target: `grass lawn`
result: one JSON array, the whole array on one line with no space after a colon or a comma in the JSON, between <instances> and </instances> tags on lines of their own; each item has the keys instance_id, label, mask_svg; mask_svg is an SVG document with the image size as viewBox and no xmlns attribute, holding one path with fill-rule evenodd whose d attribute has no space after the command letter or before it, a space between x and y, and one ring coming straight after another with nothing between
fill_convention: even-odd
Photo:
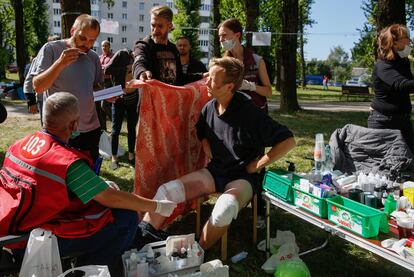
<instances>
[{"instance_id":1,"label":"grass lawn","mask_svg":"<svg viewBox=\"0 0 414 277\"><path fill-rule=\"evenodd\" d=\"M332 237L326 248L301 257L309 268L313 276L413 276L410 272L399 266L394 264L337 237ZM307 157L312 159L315 133L323 133L326 144L332 132L348 123L366 126L368 113L362 112L338 112L302 111L291 114L281 114L276 110L270 115L278 121L286 125L295 133L297 145L287 156L271 166L287 168L286 160L295 162L296 170L300 172L305 172L311 170L311 164ZM229 263L231 270L231 276L266 276L260 268L266 259L264 254L251 245L251 208L246 208L241 211L237 220L233 222L230 228L228 239L228 252L230 257L242 251L247 251L249 254L248 258L236 264ZM323 242L326 236L325 232L316 227L280 210L272 209L271 214L271 229L272 237L276 235L276 230L289 230L295 233L298 246L303 251L319 245ZM35 130L39 127L38 115L28 117L9 117L0 127L0 162L2 162L8 146L17 139ZM104 178L112 180L119 184L123 190L132 191L134 172L132 168L127 166L125 156L123 166L114 171L110 170L110 161L104 161L101 173ZM167 231L175 234L195 232L195 216L193 212L174 222ZM309 94L309 98L317 98L321 95L326 96L339 97L339 92L328 92L318 91L311 93L298 91L301 99ZM219 243L208 252L206 260L211 260L220 257L220 247ZM211 202L205 202L202 209L202 217L205 221L208 217L212 208ZM121 145L127 147L125 123L120 138ZM258 235L259 241L265 238L265 230L259 230Z\"/></svg>"}]
</instances>

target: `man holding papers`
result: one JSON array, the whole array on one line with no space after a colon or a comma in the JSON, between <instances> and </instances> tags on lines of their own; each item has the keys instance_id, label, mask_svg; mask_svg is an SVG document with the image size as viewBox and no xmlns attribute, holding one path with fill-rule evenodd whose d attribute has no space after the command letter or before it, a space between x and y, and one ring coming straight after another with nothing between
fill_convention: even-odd
<instances>
[{"instance_id":1,"label":"man holding papers","mask_svg":"<svg viewBox=\"0 0 414 277\"><path fill-rule=\"evenodd\" d=\"M47 97L56 92L61 91L65 91L74 95L78 98L80 106L80 121L76 132L72 134L69 144L79 149L89 151L94 161L99 156L99 140L101 132L100 125L95 107L93 92L94 88L97 88L99 83L103 83L103 74L98 54L91 49L100 32L100 26L98 21L93 17L84 13L76 19L71 29L71 38L46 43L41 49L38 55L37 67L32 74L34 75L33 82L34 90L38 93L45 92Z\"/></svg>"}]
</instances>

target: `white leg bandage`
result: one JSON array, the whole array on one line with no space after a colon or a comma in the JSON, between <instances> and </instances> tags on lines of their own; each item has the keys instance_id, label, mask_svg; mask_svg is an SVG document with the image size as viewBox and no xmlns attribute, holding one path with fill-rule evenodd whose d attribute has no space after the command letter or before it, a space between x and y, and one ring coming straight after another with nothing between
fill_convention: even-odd
<instances>
[{"instance_id":1,"label":"white leg bandage","mask_svg":"<svg viewBox=\"0 0 414 277\"><path fill-rule=\"evenodd\" d=\"M239 203L234 195L223 193L225 194L221 194L217 200L212 212L211 218L213 226L222 227L230 225L232 220L237 218L238 213L239 209Z\"/></svg>"},{"instance_id":2,"label":"white leg bandage","mask_svg":"<svg viewBox=\"0 0 414 277\"><path fill-rule=\"evenodd\" d=\"M155 200L168 200L176 203L180 203L185 202L186 198L185 197L185 191L183 183L178 179L167 182L159 187L155 196L154 197Z\"/></svg>"}]
</instances>

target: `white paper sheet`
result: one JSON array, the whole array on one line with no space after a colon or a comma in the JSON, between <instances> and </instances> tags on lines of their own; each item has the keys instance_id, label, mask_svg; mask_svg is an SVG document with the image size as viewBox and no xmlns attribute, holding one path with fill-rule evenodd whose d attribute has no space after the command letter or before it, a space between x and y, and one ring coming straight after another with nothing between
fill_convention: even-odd
<instances>
[{"instance_id":1,"label":"white paper sheet","mask_svg":"<svg viewBox=\"0 0 414 277\"><path fill-rule=\"evenodd\" d=\"M252 45L255 46L270 46L271 44L271 32L253 32L252 41Z\"/></svg>"},{"instance_id":2,"label":"white paper sheet","mask_svg":"<svg viewBox=\"0 0 414 277\"><path fill-rule=\"evenodd\" d=\"M94 91L94 102L99 101L122 95L124 94L124 92L121 85L117 85L119 86L116 86L101 90L97 91Z\"/></svg>"}]
</instances>

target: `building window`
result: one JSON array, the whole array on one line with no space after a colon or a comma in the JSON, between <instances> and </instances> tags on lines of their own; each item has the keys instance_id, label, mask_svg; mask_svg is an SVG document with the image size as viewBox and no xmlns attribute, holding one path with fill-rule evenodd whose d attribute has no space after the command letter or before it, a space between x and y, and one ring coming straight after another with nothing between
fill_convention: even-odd
<instances>
[{"instance_id":1,"label":"building window","mask_svg":"<svg viewBox=\"0 0 414 277\"><path fill-rule=\"evenodd\" d=\"M199 40L199 46L201 47L208 46L208 40Z\"/></svg>"},{"instance_id":2,"label":"building window","mask_svg":"<svg viewBox=\"0 0 414 277\"><path fill-rule=\"evenodd\" d=\"M113 37L108 37L107 40L108 41L111 43L113 43Z\"/></svg>"},{"instance_id":3,"label":"building window","mask_svg":"<svg viewBox=\"0 0 414 277\"><path fill-rule=\"evenodd\" d=\"M93 5L98 3L97 2L96 0L91 0L91 4Z\"/></svg>"},{"instance_id":4,"label":"building window","mask_svg":"<svg viewBox=\"0 0 414 277\"><path fill-rule=\"evenodd\" d=\"M60 21L54 21L54 27L60 27Z\"/></svg>"},{"instance_id":5,"label":"building window","mask_svg":"<svg viewBox=\"0 0 414 277\"><path fill-rule=\"evenodd\" d=\"M145 10L145 3L143 2L139 2L139 10L141 11Z\"/></svg>"},{"instance_id":6,"label":"building window","mask_svg":"<svg viewBox=\"0 0 414 277\"><path fill-rule=\"evenodd\" d=\"M125 13L122 14L122 19L126 19L125 20L127 19L127 14Z\"/></svg>"},{"instance_id":7,"label":"building window","mask_svg":"<svg viewBox=\"0 0 414 277\"><path fill-rule=\"evenodd\" d=\"M122 1L122 8L127 8L127 1Z\"/></svg>"},{"instance_id":8,"label":"building window","mask_svg":"<svg viewBox=\"0 0 414 277\"><path fill-rule=\"evenodd\" d=\"M139 26L138 32L141 33L145 32L144 31L144 27L143 26Z\"/></svg>"},{"instance_id":9,"label":"building window","mask_svg":"<svg viewBox=\"0 0 414 277\"><path fill-rule=\"evenodd\" d=\"M113 13L108 13L108 15L107 13L108 17L107 15L108 19L113 19Z\"/></svg>"},{"instance_id":10,"label":"building window","mask_svg":"<svg viewBox=\"0 0 414 277\"><path fill-rule=\"evenodd\" d=\"M203 23L210 23L210 17L206 16L201 16L200 18L200 22Z\"/></svg>"},{"instance_id":11,"label":"building window","mask_svg":"<svg viewBox=\"0 0 414 277\"><path fill-rule=\"evenodd\" d=\"M121 28L122 32L126 32L127 28L126 24L125 26L124 24Z\"/></svg>"},{"instance_id":12,"label":"building window","mask_svg":"<svg viewBox=\"0 0 414 277\"><path fill-rule=\"evenodd\" d=\"M60 15L61 14L61 10L56 8L54 9L53 10L53 14L56 15Z\"/></svg>"},{"instance_id":13,"label":"building window","mask_svg":"<svg viewBox=\"0 0 414 277\"><path fill-rule=\"evenodd\" d=\"M159 3L154 3L153 6L159 6Z\"/></svg>"},{"instance_id":14,"label":"building window","mask_svg":"<svg viewBox=\"0 0 414 277\"><path fill-rule=\"evenodd\" d=\"M141 14L139 16L139 21L144 21L144 16L145 15Z\"/></svg>"},{"instance_id":15,"label":"building window","mask_svg":"<svg viewBox=\"0 0 414 277\"><path fill-rule=\"evenodd\" d=\"M209 30L207 29L200 29L199 31L199 35L208 35L209 34Z\"/></svg>"},{"instance_id":16,"label":"building window","mask_svg":"<svg viewBox=\"0 0 414 277\"><path fill-rule=\"evenodd\" d=\"M53 0L53 3L60 3L60 0Z\"/></svg>"},{"instance_id":17,"label":"building window","mask_svg":"<svg viewBox=\"0 0 414 277\"><path fill-rule=\"evenodd\" d=\"M127 38L126 37L122 37L122 43L125 44L127 43Z\"/></svg>"},{"instance_id":18,"label":"building window","mask_svg":"<svg viewBox=\"0 0 414 277\"><path fill-rule=\"evenodd\" d=\"M99 18L100 16L100 11L94 10L92 10L91 13L92 16Z\"/></svg>"},{"instance_id":19,"label":"building window","mask_svg":"<svg viewBox=\"0 0 414 277\"><path fill-rule=\"evenodd\" d=\"M168 2L167 4L170 9L173 9L173 3L172 2Z\"/></svg>"}]
</instances>

